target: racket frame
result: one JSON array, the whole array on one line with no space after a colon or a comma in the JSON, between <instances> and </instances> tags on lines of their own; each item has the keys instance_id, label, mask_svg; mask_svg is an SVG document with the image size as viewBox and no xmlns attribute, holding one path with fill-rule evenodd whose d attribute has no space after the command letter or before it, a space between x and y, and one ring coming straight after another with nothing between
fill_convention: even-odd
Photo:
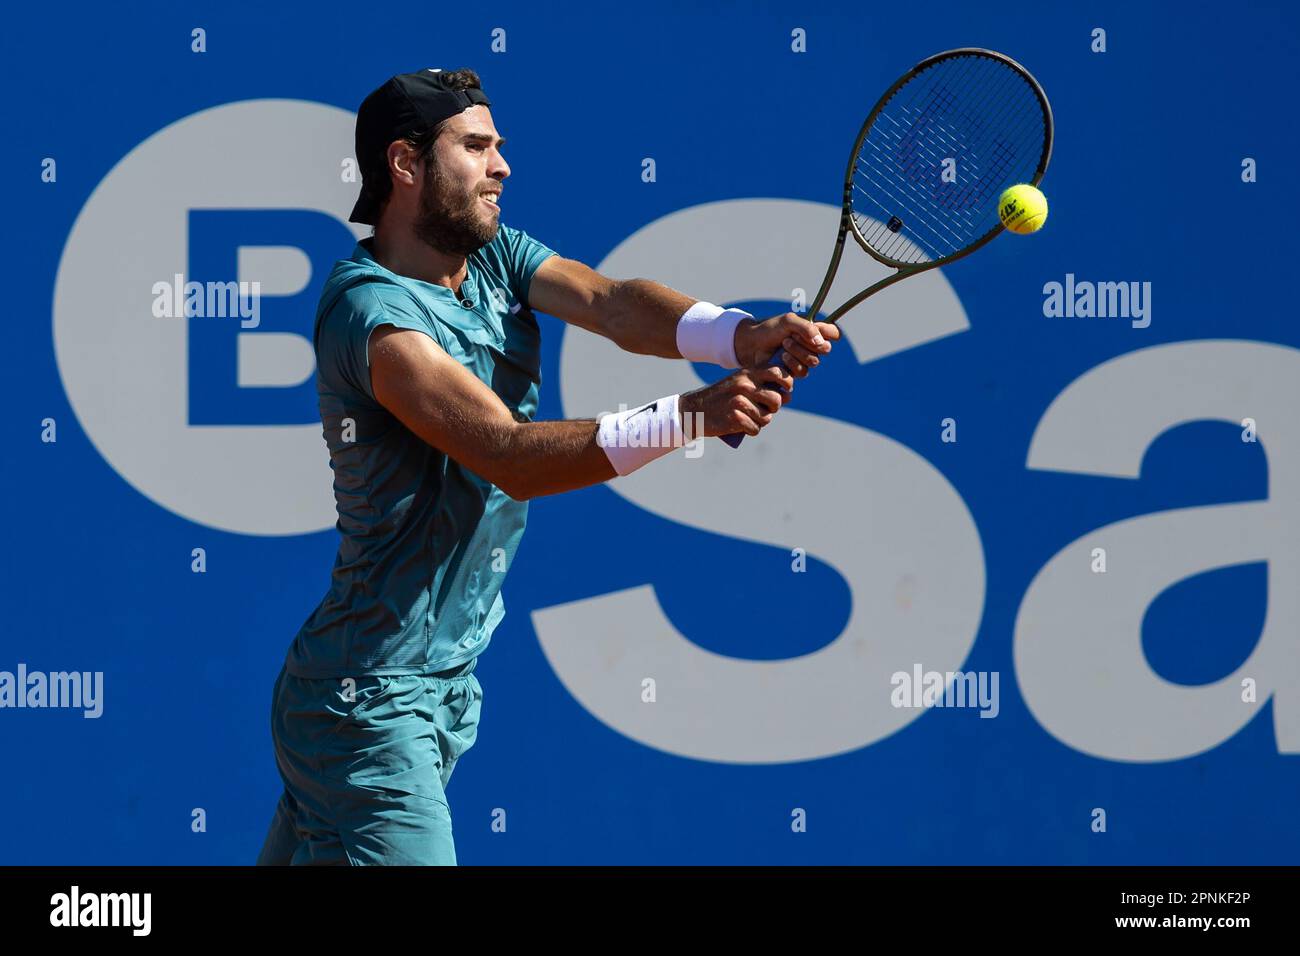
<instances>
[{"instance_id":1,"label":"racket frame","mask_svg":"<svg viewBox=\"0 0 1300 956\"><path fill-rule=\"evenodd\" d=\"M1037 187L1046 172L1053 148L1054 122L1050 104L1043 89L1034 76L1018 62L1002 53L982 48L966 47L941 52L922 60L892 84L880 98L863 123L850 154L845 176L840 222L834 249L827 271L815 298L808 308L806 316L811 321L816 319L833 283L844 248L846 235L851 232L860 247L873 258L896 271L864 289L843 303L822 321L834 323L868 297L910 276L954 262L979 249L1005 230L999 219L983 236L953 254L921 263L902 263L878 253L866 240L853 217L852 196L855 170L861 148L878 116L898 91L922 72L942 61L963 56L980 56L1001 62L1026 80L1034 93L1043 112L1044 143L1037 167L1030 184ZM731 448L738 448L745 436L742 432L719 436ZM777 348L769 364L783 366L780 357L783 349ZM764 387L784 391L773 384Z\"/></svg>"},{"instance_id":2,"label":"racket frame","mask_svg":"<svg viewBox=\"0 0 1300 956\"><path fill-rule=\"evenodd\" d=\"M1011 68L1027 81L1042 108L1044 120L1044 146L1030 184L1038 187L1046 171L1052 153L1054 124L1051 106L1040 84L1020 63L1002 53L982 48L967 47L945 51L926 58L894 82L880 98L864 122L853 144L845 174L840 223L832 257L817 295L806 312L810 319L815 319L828 295L842 255L846 235L851 232L860 247L873 258L897 271L871 285L846 301L822 321L833 323L869 296L905 278L958 260L977 250L1005 230L999 220L989 231L972 243L953 254L921 263L910 264L891 259L876 251L865 238L853 217L852 194L856 166L861 149L876 119L898 91L918 75L940 62L963 56L980 56L998 61Z\"/></svg>"}]
</instances>

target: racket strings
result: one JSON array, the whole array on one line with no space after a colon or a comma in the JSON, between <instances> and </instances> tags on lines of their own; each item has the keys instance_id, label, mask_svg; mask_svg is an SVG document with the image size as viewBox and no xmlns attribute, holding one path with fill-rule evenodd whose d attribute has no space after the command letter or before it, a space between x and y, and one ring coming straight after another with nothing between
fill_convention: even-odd
<instances>
[{"instance_id":1,"label":"racket strings","mask_svg":"<svg viewBox=\"0 0 1300 956\"><path fill-rule=\"evenodd\" d=\"M1012 70L1003 68L993 82L1001 82L996 86L987 82L982 85L985 90L992 89L991 93L986 92L983 98L974 102L959 102L957 95L949 88L949 84L965 88L975 85L977 64L984 62L971 56L963 69L944 80L943 85L929 92L925 108L921 110L914 127L923 121L933 125L933 140L949 158L956 158L957 151L963 149L967 142L978 143L985 139L989 125L985 117L1001 117L1008 106L1008 98L1024 81ZM934 118L942 109L951 114L951 122L945 126L934 122ZM967 157L973 168L978 171L980 151L972 151L972 155ZM1010 152L1008 144L999 138L997 143L1003 154ZM967 177L969 181L979 182L979 177ZM929 155L932 160L936 158L932 150ZM959 127L965 130L964 136L958 131Z\"/></svg>"},{"instance_id":2,"label":"racket strings","mask_svg":"<svg viewBox=\"0 0 1300 956\"><path fill-rule=\"evenodd\" d=\"M902 237L902 229L890 230L890 223L895 221L897 211L908 206L908 202L900 195L901 191L894 188L887 182L873 178L869 167L860 167L862 178L875 190L869 190L865 185L855 182L854 187L856 193L864 197L885 214L873 232L875 239L865 236L874 249L891 258L890 252L876 243L881 240L888 242L891 248ZM909 223L912 241L928 251L927 258L935 259L944 257L941 251L955 240L960 240L960 235L951 232L947 237L941 233L946 229L941 220L936 223L930 220L916 218Z\"/></svg>"},{"instance_id":3,"label":"racket strings","mask_svg":"<svg viewBox=\"0 0 1300 956\"><path fill-rule=\"evenodd\" d=\"M877 153L875 165L881 167L873 177L870 157L858 156L858 168L868 181L896 204L891 210L878 201L873 204L889 213L887 221L899 221L894 217L898 209L909 208L909 201L934 202L933 190L928 194L919 191L917 168L923 162L928 170L941 172L943 161L959 144L951 134L945 141L941 130L936 133L933 120L943 111L953 111L958 99L947 86L928 87L923 84L911 84L911 99L905 104L899 104L897 117L886 110L876 119L891 124L880 137L868 137L865 145ZM909 244L901 229L894 231L885 226L872 230L871 245L888 258L898 261L916 262L944 258L954 243L959 247L966 245L965 236L951 228L940 229L927 219L917 219L912 222L911 239L925 251L925 256L901 256ZM892 164L901 167L910 190L890 189L890 177L881 172ZM951 83L967 82L972 68L967 63L963 72L952 77ZM897 148L891 152L889 135L893 136ZM936 222L945 223L943 217L936 217ZM929 138L922 136L923 131L932 134Z\"/></svg>"},{"instance_id":4,"label":"racket strings","mask_svg":"<svg viewBox=\"0 0 1300 956\"><path fill-rule=\"evenodd\" d=\"M1020 79L1011 70L1005 70L1001 87L974 108L958 108L956 95L945 87L931 91L928 100L909 130L897 158L911 182L929 187L929 199L943 209L966 211L989 198L991 186L1004 176L1015 155L1015 149L1003 138L994 134L990 170L983 170L980 162L984 149L967 149L967 143L987 142L987 125L980 114L998 115L1005 109L1009 94ZM955 159L963 152L966 166L965 187L944 189L941 175L935 175L935 170L941 170L944 159ZM960 116L948 125L937 123L934 118L943 109ZM970 69L956 79L963 84L970 81ZM965 137L958 131L958 123L967 131ZM922 142L929 148L918 148L915 144ZM893 118L883 113L891 123Z\"/></svg>"},{"instance_id":5,"label":"racket strings","mask_svg":"<svg viewBox=\"0 0 1300 956\"><path fill-rule=\"evenodd\" d=\"M975 176L966 177L967 185L959 190L949 190L940 200L945 208L956 208L966 211L988 197L987 184L994 181L1005 172L1016 154L1015 148L996 131L986 132L988 125L978 112L966 110L963 117L970 131L970 138L978 141L991 139L991 169L987 171L980 169L980 155L972 156L968 161L974 170ZM1000 98L992 101L986 108L992 113L1003 109L1014 84L1014 78L997 94ZM960 137L956 135L949 135L940 142L949 156L953 156L962 145Z\"/></svg>"},{"instance_id":6,"label":"racket strings","mask_svg":"<svg viewBox=\"0 0 1300 956\"><path fill-rule=\"evenodd\" d=\"M947 258L972 245L998 225L996 198L1009 184L1032 181L1045 151L1048 122L1032 82L1003 60L976 54L963 54L937 62L910 79L881 107L854 159L852 178L853 217L862 239L882 257L907 265Z\"/></svg>"},{"instance_id":7,"label":"racket strings","mask_svg":"<svg viewBox=\"0 0 1300 956\"><path fill-rule=\"evenodd\" d=\"M952 86L965 87L971 81L974 62L973 58L951 71L952 75L943 82L930 85L923 83L911 83L912 97L907 103L899 103L900 117L896 117L888 110L881 112L881 118L893 128L880 130L886 138L886 146L891 133L898 141L895 159L902 165L908 178L915 183L923 179L934 190L930 180L941 178L943 159L954 157L961 144L961 137L952 121L946 127L938 121L948 113L954 121L960 107ZM967 111L964 119L977 128L984 125ZM878 146L875 141L869 137L867 145ZM917 169L923 161L925 170ZM910 120L905 127L902 120Z\"/></svg>"},{"instance_id":8,"label":"racket strings","mask_svg":"<svg viewBox=\"0 0 1300 956\"><path fill-rule=\"evenodd\" d=\"M923 240L930 258L944 258L974 241L991 227L991 217L980 215L979 204L993 209L992 189L1002 186L1018 152L1003 137L995 137L986 150L980 142L984 125L967 114L948 124L938 121L936 114L952 108L956 98L946 89L930 99L916 114L903 137L893 130L900 143L894 155L874 158L902 169L905 190L889 189L883 181L890 177L868 175L868 181L900 206L889 217L897 229L901 209L912 226L912 238ZM957 159L963 175L949 183L939 174L945 158ZM913 261L919 257L899 255L906 244L895 235L894 240L880 250L889 257ZM985 151L989 156L987 169L980 160ZM888 239L875 231L874 240Z\"/></svg>"}]
</instances>

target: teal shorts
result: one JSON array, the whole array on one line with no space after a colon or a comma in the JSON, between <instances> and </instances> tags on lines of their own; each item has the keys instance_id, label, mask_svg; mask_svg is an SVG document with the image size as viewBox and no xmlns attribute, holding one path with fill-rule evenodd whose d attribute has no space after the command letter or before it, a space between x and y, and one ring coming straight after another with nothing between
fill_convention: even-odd
<instances>
[{"instance_id":1,"label":"teal shorts","mask_svg":"<svg viewBox=\"0 0 1300 956\"><path fill-rule=\"evenodd\" d=\"M363 676L351 681L299 678L282 670L274 687L271 723L275 757L285 787L257 862L261 865L456 865L456 860L446 788L459 757L474 743L483 699L473 660L435 675Z\"/></svg>"}]
</instances>

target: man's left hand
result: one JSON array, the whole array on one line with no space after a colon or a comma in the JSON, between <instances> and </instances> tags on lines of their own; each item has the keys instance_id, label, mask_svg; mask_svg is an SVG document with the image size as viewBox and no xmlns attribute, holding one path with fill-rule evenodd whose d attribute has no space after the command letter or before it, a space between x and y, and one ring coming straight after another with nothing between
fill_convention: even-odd
<instances>
[{"instance_id":1,"label":"man's left hand","mask_svg":"<svg viewBox=\"0 0 1300 956\"><path fill-rule=\"evenodd\" d=\"M840 331L837 325L823 322L813 322L793 312L761 320L743 319L736 328L734 342L736 357L742 367L766 366L777 349L783 349L781 359L794 377L805 377L812 368L819 364L820 358L831 351L832 342L840 338Z\"/></svg>"}]
</instances>

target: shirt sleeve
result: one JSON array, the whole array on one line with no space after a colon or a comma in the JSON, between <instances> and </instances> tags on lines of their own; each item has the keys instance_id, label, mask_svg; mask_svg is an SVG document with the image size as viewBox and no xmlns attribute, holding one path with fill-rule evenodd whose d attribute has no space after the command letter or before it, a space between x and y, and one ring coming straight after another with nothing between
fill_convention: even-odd
<instances>
[{"instance_id":1,"label":"shirt sleeve","mask_svg":"<svg viewBox=\"0 0 1300 956\"><path fill-rule=\"evenodd\" d=\"M365 282L343 295L323 321L317 349L319 372L325 383L337 389L339 385L376 403L371 383L368 343L374 330L384 325L419 331L427 335L443 348L447 347L440 334L408 292L393 286Z\"/></svg>"}]
</instances>

